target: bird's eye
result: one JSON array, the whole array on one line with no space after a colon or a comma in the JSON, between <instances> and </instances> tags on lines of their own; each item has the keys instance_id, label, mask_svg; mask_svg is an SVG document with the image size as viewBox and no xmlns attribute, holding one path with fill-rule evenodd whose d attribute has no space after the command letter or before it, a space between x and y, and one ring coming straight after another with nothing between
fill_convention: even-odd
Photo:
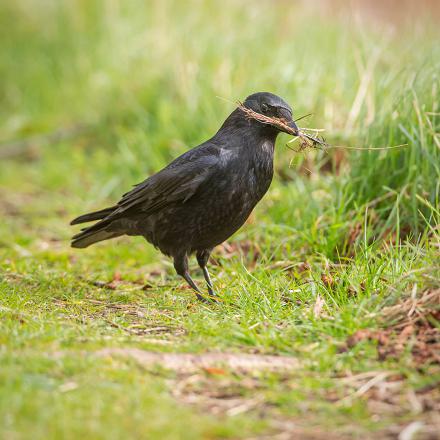
<instances>
[{"instance_id":1,"label":"bird's eye","mask_svg":"<svg viewBox=\"0 0 440 440\"><path fill-rule=\"evenodd\" d=\"M263 103L261 106L261 109L263 113L267 113L269 109L267 104Z\"/></svg>"}]
</instances>

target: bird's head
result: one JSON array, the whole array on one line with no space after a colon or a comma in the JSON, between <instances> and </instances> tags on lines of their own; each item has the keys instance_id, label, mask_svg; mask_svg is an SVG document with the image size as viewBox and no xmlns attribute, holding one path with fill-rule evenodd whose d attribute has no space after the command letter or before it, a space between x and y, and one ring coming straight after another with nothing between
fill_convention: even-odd
<instances>
[{"instance_id":1,"label":"bird's head","mask_svg":"<svg viewBox=\"0 0 440 440\"><path fill-rule=\"evenodd\" d=\"M283 99L278 96L268 92L258 92L247 97L243 104L244 107L265 117L266 118L261 118L260 123L271 126L276 130L285 132L292 135L292 130L296 133L298 132L298 128L295 123L292 117L292 109ZM273 121L269 120L273 117Z\"/></svg>"}]
</instances>

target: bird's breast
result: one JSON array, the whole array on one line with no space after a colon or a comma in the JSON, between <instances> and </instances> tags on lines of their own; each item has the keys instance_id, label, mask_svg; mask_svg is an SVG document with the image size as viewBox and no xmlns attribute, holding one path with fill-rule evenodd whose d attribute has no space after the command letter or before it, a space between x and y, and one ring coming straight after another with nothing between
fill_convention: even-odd
<instances>
[{"instance_id":1,"label":"bird's breast","mask_svg":"<svg viewBox=\"0 0 440 440\"><path fill-rule=\"evenodd\" d=\"M273 176L274 141L270 140L265 140L255 149L251 164L252 173L255 175L255 188L260 197L261 198L268 189L272 180Z\"/></svg>"}]
</instances>

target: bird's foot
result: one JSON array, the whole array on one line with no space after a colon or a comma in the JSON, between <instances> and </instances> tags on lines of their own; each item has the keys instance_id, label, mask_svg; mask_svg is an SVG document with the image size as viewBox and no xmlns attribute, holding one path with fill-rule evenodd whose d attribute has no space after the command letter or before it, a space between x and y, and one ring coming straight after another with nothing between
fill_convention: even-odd
<instances>
[{"instance_id":1,"label":"bird's foot","mask_svg":"<svg viewBox=\"0 0 440 440\"><path fill-rule=\"evenodd\" d=\"M207 304L212 303L210 304L214 303L218 304L219 302L218 295L211 291L210 293L209 290L207 295L204 295L198 292L195 292L196 294L197 299L202 302Z\"/></svg>"},{"instance_id":2,"label":"bird's foot","mask_svg":"<svg viewBox=\"0 0 440 440\"><path fill-rule=\"evenodd\" d=\"M212 284L211 283L207 283L208 289L208 294L206 295L202 294L202 293L196 284L192 279L187 271L186 270L183 274L184 279L186 280L189 285L194 291L198 300L205 303L216 303L220 302L215 298L218 298L216 294L214 292L212 288Z\"/></svg>"}]
</instances>

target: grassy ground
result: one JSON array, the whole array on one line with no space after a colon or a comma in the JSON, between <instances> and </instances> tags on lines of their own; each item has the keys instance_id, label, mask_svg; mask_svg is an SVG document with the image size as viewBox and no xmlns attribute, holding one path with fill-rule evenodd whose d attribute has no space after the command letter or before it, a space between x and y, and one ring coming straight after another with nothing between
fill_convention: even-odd
<instances>
[{"instance_id":1,"label":"grassy ground","mask_svg":"<svg viewBox=\"0 0 440 440\"><path fill-rule=\"evenodd\" d=\"M36 2L21 0L0 5L0 213L0 437L7 439L42 438L275 438L396 438L439 438L439 327L440 269L438 224L440 219L439 60L438 30L429 18L389 24L373 18L364 21L326 9L318 10L285 2L211 1L111 2L90 1ZM230 102L259 90L271 90L292 103L296 116L312 112L305 125L325 128L330 144L357 147L407 146L391 150L363 151L343 149L297 154L285 148L286 136L279 137L274 184L246 226L214 254L212 271L223 300L219 305L202 306L174 273L170 263L141 239L119 239L82 251L69 249L70 219L90 209L103 207L175 156L212 135L233 106ZM235 371L219 365L190 372L152 367L133 358L131 348L159 352L190 353L224 352L293 357L300 363L294 372ZM126 349L126 356L115 355L110 349Z\"/></svg>"}]
</instances>

